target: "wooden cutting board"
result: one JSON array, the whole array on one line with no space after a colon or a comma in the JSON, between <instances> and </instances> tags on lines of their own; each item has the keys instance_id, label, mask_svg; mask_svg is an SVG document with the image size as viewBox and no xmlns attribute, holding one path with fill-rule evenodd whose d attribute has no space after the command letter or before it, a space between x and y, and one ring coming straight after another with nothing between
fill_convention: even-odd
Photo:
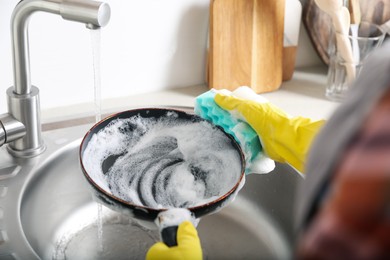
<instances>
[{"instance_id":1,"label":"wooden cutting board","mask_svg":"<svg viewBox=\"0 0 390 260\"><path fill-rule=\"evenodd\" d=\"M303 9L303 23L315 49L323 62L327 65L329 62L329 58L327 53L331 23L331 17L318 8L314 0L307 0L307 1ZM361 18L364 21L368 21L377 24L382 24L390 19L390 0L360 0L359 3L360 4Z\"/></svg>"},{"instance_id":2,"label":"wooden cutting board","mask_svg":"<svg viewBox=\"0 0 390 260\"><path fill-rule=\"evenodd\" d=\"M211 0L210 13L210 29L208 71L207 79L210 88L233 90L240 86L248 86L258 93L268 92L278 89L282 81L282 64L285 0Z\"/></svg>"}]
</instances>

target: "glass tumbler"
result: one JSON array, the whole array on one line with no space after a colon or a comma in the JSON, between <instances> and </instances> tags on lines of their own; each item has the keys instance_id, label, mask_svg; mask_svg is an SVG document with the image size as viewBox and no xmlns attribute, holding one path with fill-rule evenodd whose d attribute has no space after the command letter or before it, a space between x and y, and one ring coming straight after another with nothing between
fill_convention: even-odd
<instances>
[{"instance_id":1,"label":"glass tumbler","mask_svg":"<svg viewBox=\"0 0 390 260\"><path fill-rule=\"evenodd\" d=\"M377 25L367 22L362 22L359 24L351 24L348 35L333 31L331 32L329 48L328 50L329 58L329 65L327 78L326 93L325 92L327 98L334 101L341 101L346 98L349 91L354 80L358 77L359 73L362 68L364 61L370 53L381 45L385 37L385 32Z\"/></svg>"}]
</instances>

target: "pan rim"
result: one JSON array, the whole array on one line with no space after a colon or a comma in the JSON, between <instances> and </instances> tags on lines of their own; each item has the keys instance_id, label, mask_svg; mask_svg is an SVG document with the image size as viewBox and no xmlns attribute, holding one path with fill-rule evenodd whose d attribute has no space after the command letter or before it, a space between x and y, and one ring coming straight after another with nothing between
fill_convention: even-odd
<instances>
[{"instance_id":1,"label":"pan rim","mask_svg":"<svg viewBox=\"0 0 390 260\"><path fill-rule=\"evenodd\" d=\"M87 132L84 136L81 143L79 147L79 159L81 167L83 174L86 178L91 186L96 189L101 193L113 200L118 202L127 208L135 208L153 212L161 212L170 209L165 207L163 208L155 208L147 206L135 204L120 198L107 191L99 186L88 173L85 168L82 158L84 147L89 143L86 143L86 139L92 134L93 134L95 129L100 126L104 122L110 122L113 118L117 118L121 115L128 113L137 113L137 111L157 110L161 111L183 113L192 117L195 117L203 121L207 122L213 126L217 128L224 134L228 137L235 149L238 153L240 158L241 171L238 180L233 187L229 189L229 191L215 199L206 203L192 207L184 208L192 212L195 212L201 209L207 208L218 203L222 202L232 195L239 187L245 177L245 171L246 163L244 154L241 147L238 143L233 136L225 132L223 128L195 114L189 113L185 111L181 110L177 108L149 107L144 107L142 108L138 108L126 110L112 114L106 117L93 125Z\"/></svg>"}]
</instances>

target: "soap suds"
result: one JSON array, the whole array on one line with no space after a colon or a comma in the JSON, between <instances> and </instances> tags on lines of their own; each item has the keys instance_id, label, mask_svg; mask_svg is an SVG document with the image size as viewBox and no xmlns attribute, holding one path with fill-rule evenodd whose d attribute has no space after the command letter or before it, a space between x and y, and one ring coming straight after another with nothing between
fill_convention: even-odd
<instances>
[{"instance_id":1,"label":"soap suds","mask_svg":"<svg viewBox=\"0 0 390 260\"><path fill-rule=\"evenodd\" d=\"M145 118L138 115L130 118L114 120L91 138L83 154L83 161L84 167L94 182L107 192L121 199L137 205L141 205L154 208L163 208L192 207L202 205L212 201L230 191L239 180L241 173L241 162L240 155L232 144L230 139L218 128L204 120L194 121L180 119L176 112L168 112L166 115L157 119L153 117Z\"/></svg>"}]
</instances>

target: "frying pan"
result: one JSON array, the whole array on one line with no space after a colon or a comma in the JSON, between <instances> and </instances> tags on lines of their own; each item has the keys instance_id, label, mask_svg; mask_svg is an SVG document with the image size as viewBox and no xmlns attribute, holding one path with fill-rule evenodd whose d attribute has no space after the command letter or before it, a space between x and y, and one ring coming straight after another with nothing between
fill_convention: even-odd
<instances>
[{"instance_id":1,"label":"frying pan","mask_svg":"<svg viewBox=\"0 0 390 260\"><path fill-rule=\"evenodd\" d=\"M126 214L136 219L148 222L155 222L158 226L158 217L172 209L186 209L194 219L198 219L203 216L216 212L233 199L245 181L245 158L239 145L232 136L224 132L222 128L218 127L196 115L186 113L175 109L153 108L143 108L121 112L108 117L96 124L87 132L82 141L79 152L81 168L84 175L92 188L94 196L99 202L112 209ZM164 232L160 229L163 241L172 246L176 243L164 238ZM176 232L177 226L172 231Z\"/></svg>"}]
</instances>

